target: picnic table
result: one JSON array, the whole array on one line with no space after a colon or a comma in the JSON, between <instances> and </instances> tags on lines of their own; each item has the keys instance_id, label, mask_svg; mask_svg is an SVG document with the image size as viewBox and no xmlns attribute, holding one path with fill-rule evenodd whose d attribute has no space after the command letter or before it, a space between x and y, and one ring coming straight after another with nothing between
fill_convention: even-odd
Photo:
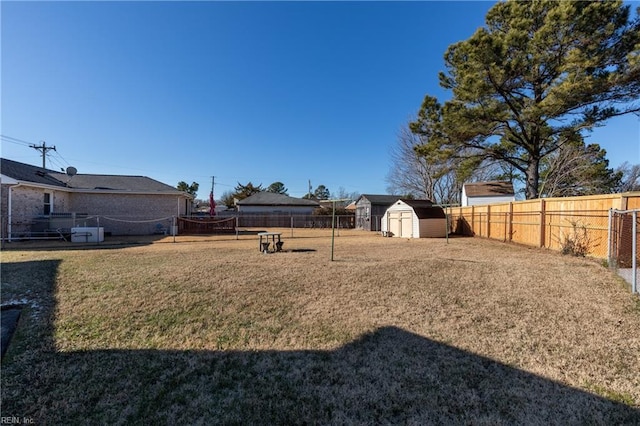
<instances>
[{"instance_id":1,"label":"picnic table","mask_svg":"<svg viewBox=\"0 0 640 426\"><path fill-rule=\"evenodd\" d=\"M258 232L259 240L259 250L262 252L269 252L270 247L272 243L271 252L278 252L282 250L282 245L284 244L281 240L281 233L277 232Z\"/></svg>"}]
</instances>

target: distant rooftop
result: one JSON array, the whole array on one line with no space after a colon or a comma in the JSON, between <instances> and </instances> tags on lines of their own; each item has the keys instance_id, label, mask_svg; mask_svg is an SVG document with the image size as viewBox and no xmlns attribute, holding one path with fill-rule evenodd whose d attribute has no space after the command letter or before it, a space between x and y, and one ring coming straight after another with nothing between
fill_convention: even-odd
<instances>
[{"instance_id":1,"label":"distant rooftop","mask_svg":"<svg viewBox=\"0 0 640 426\"><path fill-rule=\"evenodd\" d=\"M467 197L492 196L511 195L515 194L512 183L507 181L489 181L485 182L467 183L464 186L465 192Z\"/></svg>"},{"instance_id":2,"label":"distant rooftop","mask_svg":"<svg viewBox=\"0 0 640 426\"><path fill-rule=\"evenodd\" d=\"M2 158L0 162L0 174L19 181L42 185L54 186L71 190L119 191L153 193L166 193L185 194L176 188L145 176L113 175L85 174L76 174L71 176L64 173L47 169Z\"/></svg>"},{"instance_id":3,"label":"distant rooftop","mask_svg":"<svg viewBox=\"0 0 640 426\"><path fill-rule=\"evenodd\" d=\"M317 201L313 200L297 198L291 197L287 195L263 191L262 191L237 202L238 205L245 206L251 205L266 206L311 206L316 207L320 205Z\"/></svg>"}]
</instances>

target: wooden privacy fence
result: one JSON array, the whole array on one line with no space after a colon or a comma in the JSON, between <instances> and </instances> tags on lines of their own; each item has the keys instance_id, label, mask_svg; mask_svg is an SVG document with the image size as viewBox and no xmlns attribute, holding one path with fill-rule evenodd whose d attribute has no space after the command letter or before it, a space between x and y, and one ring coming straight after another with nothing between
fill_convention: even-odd
<instances>
[{"instance_id":1,"label":"wooden privacy fence","mask_svg":"<svg viewBox=\"0 0 640 426\"><path fill-rule=\"evenodd\" d=\"M479 236L504 241L508 241L531 246L544 247L556 250L565 250L568 244L577 242L583 245L587 255L606 259L608 252L609 211L612 209L627 210L640 208L640 192L629 193L576 197L539 199L478 206L456 207L447 208L453 233L465 235Z\"/></svg>"}]
</instances>

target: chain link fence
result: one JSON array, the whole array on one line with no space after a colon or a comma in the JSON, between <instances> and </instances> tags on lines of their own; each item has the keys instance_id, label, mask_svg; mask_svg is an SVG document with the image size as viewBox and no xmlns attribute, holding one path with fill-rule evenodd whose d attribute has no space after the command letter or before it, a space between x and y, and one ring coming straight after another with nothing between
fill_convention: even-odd
<instances>
[{"instance_id":1,"label":"chain link fence","mask_svg":"<svg viewBox=\"0 0 640 426\"><path fill-rule=\"evenodd\" d=\"M102 228L105 236L114 235L147 235L160 234L169 235L176 224L174 216L159 217L136 215L92 215L80 213L53 213L48 216L27 216L13 215L6 217L2 216L2 240L6 241L70 239L73 233L82 228Z\"/></svg>"},{"instance_id":2,"label":"chain link fence","mask_svg":"<svg viewBox=\"0 0 640 426\"><path fill-rule=\"evenodd\" d=\"M638 293L638 280L639 276L638 265L638 260L639 254L637 249L640 238L640 210L611 210L609 220L608 257L609 266L613 269L629 283L634 293Z\"/></svg>"},{"instance_id":3,"label":"chain link fence","mask_svg":"<svg viewBox=\"0 0 640 426\"><path fill-rule=\"evenodd\" d=\"M355 227L355 220L353 215L334 216L324 215L243 214L223 215L213 217L205 216L186 216L180 217L172 216L160 217L137 215L93 215L78 213L58 213L45 216L26 216L14 215L1 217L1 241L46 240L68 240L80 228L101 228L106 236L178 235L235 233L236 229L261 228L327 228L350 229Z\"/></svg>"}]
</instances>

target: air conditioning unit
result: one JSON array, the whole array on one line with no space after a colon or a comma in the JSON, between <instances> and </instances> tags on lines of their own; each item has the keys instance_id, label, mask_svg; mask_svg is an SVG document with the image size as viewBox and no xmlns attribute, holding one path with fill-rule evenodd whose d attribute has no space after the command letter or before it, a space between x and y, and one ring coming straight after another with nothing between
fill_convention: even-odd
<instances>
[{"instance_id":1,"label":"air conditioning unit","mask_svg":"<svg viewBox=\"0 0 640 426\"><path fill-rule=\"evenodd\" d=\"M71 230L71 241L76 243L85 242L104 242L104 227L72 227Z\"/></svg>"}]
</instances>

